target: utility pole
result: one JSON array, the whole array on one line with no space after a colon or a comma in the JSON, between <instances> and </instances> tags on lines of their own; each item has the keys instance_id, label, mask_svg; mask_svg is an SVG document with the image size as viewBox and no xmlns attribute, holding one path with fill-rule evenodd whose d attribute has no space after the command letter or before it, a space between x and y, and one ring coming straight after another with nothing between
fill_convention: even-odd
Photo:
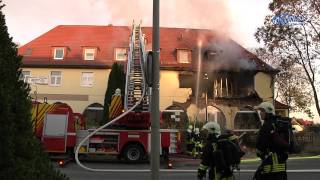
<instances>
[{"instance_id":1,"label":"utility pole","mask_svg":"<svg viewBox=\"0 0 320 180\"><path fill-rule=\"evenodd\" d=\"M152 43L153 59L152 57L153 73L153 77L151 101L151 180L159 180L160 155L160 123L159 100L159 75L160 71L159 64L159 55L160 51L159 46L159 0L153 0L153 24Z\"/></svg>"}]
</instances>

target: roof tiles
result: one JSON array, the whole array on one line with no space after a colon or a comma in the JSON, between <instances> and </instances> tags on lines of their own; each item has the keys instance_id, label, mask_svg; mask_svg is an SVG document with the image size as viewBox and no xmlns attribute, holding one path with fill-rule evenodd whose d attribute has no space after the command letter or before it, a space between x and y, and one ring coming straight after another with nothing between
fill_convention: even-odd
<instances>
[{"instance_id":1,"label":"roof tiles","mask_svg":"<svg viewBox=\"0 0 320 180\"><path fill-rule=\"evenodd\" d=\"M23 61L24 66L42 67L49 66L82 67L97 67L104 68L110 66L115 62L114 57L114 48L123 47L128 48L129 42L129 38L131 31L131 27L127 26L114 26L70 25L61 25L54 28L28 43L19 48L19 55L29 54L28 56L24 56ZM167 28L160 28L160 64L162 68L170 68L187 69L192 70L197 61L198 45L201 44L202 50L209 49L215 41L220 41L221 39L225 42L237 48L238 56L239 60L253 61L256 66L255 70L260 71L265 71L270 72L275 70L248 51L232 40L219 37L215 35L213 31L201 29ZM188 49L192 51L192 63L188 64L177 63L177 49ZM83 48L92 47L97 48L97 53L94 61L87 61L83 60ZM152 50L152 27L143 27L141 31L145 34L146 40L146 50ZM59 61L53 59L53 47L66 47L66 55L64 59Z\"/></svg>"}]
</instances>

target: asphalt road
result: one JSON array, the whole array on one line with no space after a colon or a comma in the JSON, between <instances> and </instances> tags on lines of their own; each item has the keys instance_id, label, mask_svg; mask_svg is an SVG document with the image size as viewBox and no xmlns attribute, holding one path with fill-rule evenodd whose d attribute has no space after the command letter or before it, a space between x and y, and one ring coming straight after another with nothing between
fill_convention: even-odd
<instances>
[{"instance_id":1,"label":"asphalt road","mask_svg":"<svg viewBox=\"0 0 320 180\"><path fill-rule=\"evenodd\" d=\"M80 167L74 162L71 162L64 167L65 168L60 168L62 172L66 174L71 180L129 180L146 179L150 179L152 173L148 172L149 167L148 163L133 164L129 164L118 162L89 162L83 163L87 166L94 168L105 169L109 169L108 172L94 172L85 170ZM320 155L316 158L300 159L296 159L288 160L288 180L320 180ZM187 180L196 180L196 171L199 160L182 160L174 162L174 165L175 165L173 169L166 169L164 165L162 165L162 170L160 173L160 180L176 180L180 179ZM255 161L256 162L245 162L241 164L241 172L235 172L235 176L237 180L248 180L252 179L255 170L260 163Z\"/></svg>"}]
</instances>

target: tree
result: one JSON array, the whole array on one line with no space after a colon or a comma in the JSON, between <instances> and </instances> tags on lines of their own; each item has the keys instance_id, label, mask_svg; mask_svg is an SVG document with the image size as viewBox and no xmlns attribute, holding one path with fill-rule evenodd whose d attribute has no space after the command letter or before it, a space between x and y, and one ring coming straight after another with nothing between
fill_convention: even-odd
<instances>
[{"instance_id":1,"label":"tree","mask_svg":"<svg viewBox=\"0 0 320 180\"><path fill-rule=\"evenodd\" d=\"M280 57L276 57L271 54L264 49L256 49L257 56L275 68L280 71L274 78L275 84L275 99L279 100L279 101L284 103L289 106L289 111L299 112L297 111L306 113L310 117L314 116L311 112L310 108L312 100L312 96L309 88L304 88L307 86L308 82L306 79L302 69L296 65L294 61L290 59L280 59Z\"/></svg>"},{"instance_id":2,"label":"tree","mask_svg":"<svg viewBox=\"0 0 320 180\"><path fill-rule=\"evenodd\" d=\"M125 88L126 77L123 68L124 70L123 65L115 63L114 63L112 67L111 71L109 75L108 83L105 95L104 103L103 122L100 123L101 125L104 124L109 121L109 106L111 102L111 98L117 88L120 88L122 96L123 97L124 96Z\"/></svg>"},{"instance_id":3,"label":"tree","mask_svg":"<svg viewBox=\"0 0 320 180\"><path fill-rule=\"evenodd\" d=\"M4 15L2 11L3 5L2 0L0 0L0 75L2 78L0 82L0 147L0 179L13 180L28 180L32 179L47 180L62 180L67 178L54 168L47 156L43 151L42 147L39 141L33 136L31 122L31 101L29 97L29 86L19 79L21 72L21 63L22 57L17 55L17 46L13 43L11 38L8 33Z\"/></svg>"},{"instance_id":4,"label":"tree","mask_svg":"<svg viewBox=\"0 0 320 180\"><path fill-rule=\"evenodd\" d=\"M267 16L265 19L264 25L258 29L255 35L258 42L263 41L265 45L265 49L270 52L281 60L292 61L296 67L301 68L304 75L300 78L304 78L308 83L306 87L311 89L313 101L315 103L318 114L320 117L320 108L317 84L320 81L316 78L320 56L319 46L320 48L320 2L317 0L274 0L270 3L269 8L272 12L272 15Z\"/></svg>"}]
</instances>

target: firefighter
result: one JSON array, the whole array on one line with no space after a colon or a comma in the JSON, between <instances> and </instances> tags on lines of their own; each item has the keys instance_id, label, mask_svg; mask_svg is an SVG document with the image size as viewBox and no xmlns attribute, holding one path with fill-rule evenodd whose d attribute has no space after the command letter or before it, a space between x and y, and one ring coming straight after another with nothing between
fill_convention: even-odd
<instances>
[{"instance_id":1,"label":"firefighter","mask_svg":"<svg viewBox=\"0 0 320 180\"><path fill-rule=\"evenodd\" d=\"M196 158L200 157L203 146L202 143L200 136L200 132L199 128L195 128L194 130L193 147L193 156Z\"/></svg>"},{"instance_id":2,"label":"firefighter","mask_svg":"<svg viewBox=\"0 0 320 180\"><path fill-rule=\"evenodd\" d=\"M278 134L276 127L276 121L277 119L275 115L275 111L274 106L268 102L264 102L254 108L259 112L263 124L259 131L256 147L257 149L257 156L261 158L262 162L255 174L254 179L259 180L266 180L270 179L275 180L287 180L286 167L286 161L288 157L289 143Z\"/></svg>"},{"instance_id":3,"label":"firefighter","mask_svg":"<svg viewBox=\"0 0 320 180\"><path fill-rule=\"evenodd\" d=\"M187 147L187 154L193 155L192 154L194 144L193 139L194 135L193 126L191 125L189 125L187 129L187 139L186 137L187 141L186 143Z\"/></svg>"},{"instance_id":4,"label":"firefighter","mask_svg":"<svg viewBox=\"0 0 320 180\"><path fill-rule=\"evenodd\" d=\"M199 165L197 177L201 180L206 176L206 172L209 168L209 179L212 180L234 180L233 176L232 171L230 167L220 168L219 159L222 156L219 156L217 149L217 145L221 132L219 124L215 122L212 121L207 123L203 126L203 130L205 130L207 135L207 140L203 150L203 152L201 160L201 164Z\"/></svg>"}]
</instances>

